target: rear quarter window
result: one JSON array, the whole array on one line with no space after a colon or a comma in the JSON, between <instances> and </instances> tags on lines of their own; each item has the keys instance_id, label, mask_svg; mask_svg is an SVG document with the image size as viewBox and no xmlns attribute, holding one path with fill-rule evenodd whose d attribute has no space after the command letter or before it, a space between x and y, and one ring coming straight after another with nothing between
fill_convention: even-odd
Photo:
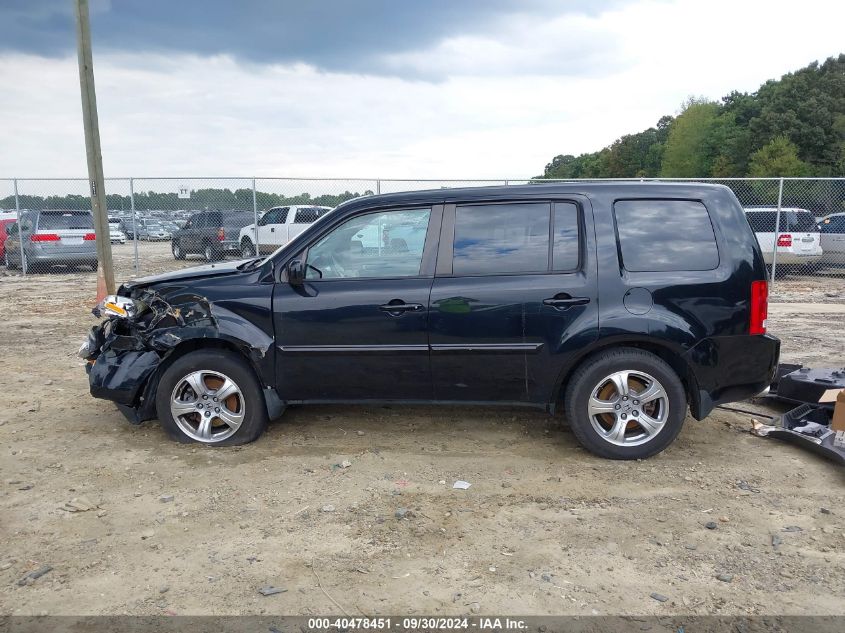
<instances>
[{"instance_id":1,"label":"rear quarter window","mask_svg":"<svg viewBox=\"0 0 845 633\"><path fill-rule=\"evenodd\" d=\"M712 223L707 209L701 202L693 200L617 200L614 205L614 210L619 247L623 266L626 270L634 272L697 271L717 269L719 262L719 255Z\"/></svg>"}]
</instances>

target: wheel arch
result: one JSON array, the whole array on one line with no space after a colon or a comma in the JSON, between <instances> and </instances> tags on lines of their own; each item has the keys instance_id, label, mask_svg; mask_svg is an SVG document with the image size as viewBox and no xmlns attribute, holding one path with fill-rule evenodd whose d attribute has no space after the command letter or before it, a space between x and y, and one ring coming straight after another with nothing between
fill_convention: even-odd
<instances>
[{"instance_id":1,"label":"wheel arch","mask_svg":"<svg viewBox=\"0 0 845 633\"><path fill-rule=\"evenodd\" d=\"M165 354L155 371L148 380L143 391L143 401L148 408L147 413L156 412L155 401L160 380L165 371L177 360L195 351L215 349L234 353L245 361L257 380L265 401L270 420L279 417L285 407L285 403L279 396L269 377L265 375L255 357L255 348L245 342L228 336L223 335L215 338L210 338L199 336L182 340Z\"/></svg>"},{"instance_id":2,"label":"wheel arch","mask_svg":"<svg viewBox=\"0 0 845 633\"><path fill-rule=\"evenodd\" d=\"M649 352L665 361L673 370L677 374L683 385L693 416L698 420L701 411L700 394L697 382L692 367L684 357L685 349L662 340L649 337L616 337L603 339L596 344L586 349L561 371L550 399L549 408L553 413L556 408L557 404L562 397L570 378L579 367L591 358L603 352L616 349L627 348L637 349Z\"/></svg>"}]
</instances>

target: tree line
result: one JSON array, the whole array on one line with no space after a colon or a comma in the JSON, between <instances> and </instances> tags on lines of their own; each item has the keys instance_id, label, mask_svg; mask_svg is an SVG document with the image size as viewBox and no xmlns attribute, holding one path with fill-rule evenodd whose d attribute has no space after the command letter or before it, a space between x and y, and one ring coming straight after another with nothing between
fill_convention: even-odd
<instances>
[{"instance_id":1,"label":"tree line","mask_svg":"<svg viewBox=\"0 0 845 633\"><path fill-rule=\"evenodd\" d=\"M253 211L253 191L249 187L232 190L227 188L207 188L192 190L189 199L182 199L175 193L161 193L152 191L134 192L134 204L136 211L157 210L234 210ZM274 206L295 205L310 205L334 207L345 201L365 195L372 195L372 191L367 190L362 193L346 191L340 194L326 194L315 196L305 192L294 196L286 196L256 190L256 205L259 210L265 210ZM87 196L70 194L62 196L55 195L43 196L20 194L17 199L21 209L55 209L86 210L91 209L91 199ZM106 194L107 207L110 213L129 212L131 208L130 195ZM14 196L0 197L0 208L15 209Z\"/></svg>"},{"instance_id":2,"label":"tree line","mask_svg":"<svg viewBox=\"0 0 845 633\"><path fill-rule=\"evenodd\" d=\"M752 93L734 91L717 102L696 96L688 99L677 116L663 116L648 130L623 136L601 150L576 156L569 154L558 155L546 166L541 178L638 178L645 177L688 178L845 176L845 53L765 83ZM813 204L824 206L824 198L835 194L818 185L792 186L796 198L809 196ZM746 183L735 186L746 189L745 194L771 204L772 186L762 183L752 187Z\"/></svg>"}]
</instances>

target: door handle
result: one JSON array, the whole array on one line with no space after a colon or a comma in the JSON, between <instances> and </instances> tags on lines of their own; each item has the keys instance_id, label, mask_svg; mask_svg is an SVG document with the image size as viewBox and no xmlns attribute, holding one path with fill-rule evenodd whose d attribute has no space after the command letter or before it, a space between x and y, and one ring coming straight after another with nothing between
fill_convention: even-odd
<instances>
[{"instance_id":1,"label":"door handle","mask_svg":"<svg viewBox=\"0 0 845 633\"><path fill-rule=\"evenodd\" d=\"M414 303L406 303L400 300L393 300L387 304L379 306L379 310L386 312L392 316L399 316L406 312L416 312L421 311L425 308L422 304Z\"/></svg>"},{"instance_id":2,"label":"door handle","mask_svg":"<svg viewBox=\"0 0 845 633\"><path fill-rule=\"evenodd\" d=\"M566 293L559 293L552 298L543 299L543 304L553 307L559 310L565 310L574 305L584 305L590 303L590 298L586 297L573 297Z\"/></svg>"}]
</instances>

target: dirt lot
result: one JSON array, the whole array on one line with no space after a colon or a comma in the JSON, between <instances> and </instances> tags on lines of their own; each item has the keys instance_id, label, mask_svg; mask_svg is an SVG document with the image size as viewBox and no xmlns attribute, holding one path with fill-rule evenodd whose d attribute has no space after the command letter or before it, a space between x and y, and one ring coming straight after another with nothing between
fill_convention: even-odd
<instances>
[{"instance_id":1,"label":"dirt lot","mask_svg":"<svg viewBox=\"0 0 845 633\"><path fill-rule=\"evenodd\" d=\"M0 269L0 360L3 401L0 413L0 614L241 614L410 613L621 614L845 614L845 470L791 446L748 435L750 415L718 411L703 423L689 419L677 442L662 455L644 462L622 463L596 459L579 448L562 420L519 410L381 407L320 407L289 410L257 444L235 449L209 449L169 442L156 422L131 427L110 403L90 398L82 364L74 355L88 327L95 279L91 273L6 277ZM844 363L845 341L841 336L845 293L842 281L783 281L784 303L772 306L770 329L784 339L784 359L825 366ZM53 569L30 585L18 586L19 578L46 564ZM97 507L75 513L63 509L73 498ZM286 592L264 598L257 589L271 584ZM469 491L451 489L456 478L473 483ZM824 303L795 304L803 295ZM149 246L164 254L169 244Z\"/></svg>"}]
</instances>

